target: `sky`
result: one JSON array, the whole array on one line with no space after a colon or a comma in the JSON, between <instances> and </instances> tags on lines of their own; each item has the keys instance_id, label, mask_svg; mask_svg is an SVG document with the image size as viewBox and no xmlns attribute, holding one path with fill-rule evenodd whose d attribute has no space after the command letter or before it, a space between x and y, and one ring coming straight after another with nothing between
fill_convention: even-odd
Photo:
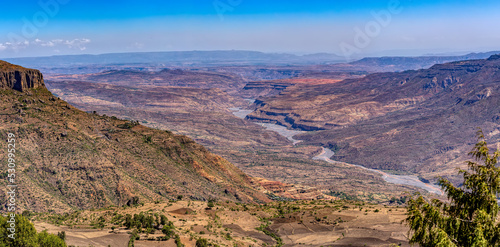
<instances>
[{"instance_id":1,"label":"sky","mask_svg":"<svg viewBox=\"0 0 500 247\"><path fill-rule=\"evenodd\" d=\"M300 0L275 1L271 0L146 0L142 1L120 0L101 1L93 0L20 0L2 2L2 14L0 18L0 58L42 56L74 54L95 54L125 52L209 50L250 50L266 52L303 54L314 53L334 53L347 58L355 58L365 56L447 54L500 50L500 1L486 0L395 0L373 1L352 0L348 1Z\"/></svg>"}]
</instances>

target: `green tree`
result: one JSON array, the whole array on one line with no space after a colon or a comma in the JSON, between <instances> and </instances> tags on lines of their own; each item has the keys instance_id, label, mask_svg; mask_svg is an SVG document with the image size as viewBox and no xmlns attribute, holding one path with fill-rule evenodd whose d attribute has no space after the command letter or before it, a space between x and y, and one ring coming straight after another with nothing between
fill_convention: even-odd
<instances>
[{"instance_id":1,"label":"green tree","mask_svg":"<svg viewBox=\"0 0 500 247\"><path fill-rule=\"evenodd\" d=\"M6 246L13 247L66 247L64 240L57 236L53 234L49 234L45 231L37 234L37 233L32 223L25 217L21 215L15 215L15 239L8 237L11 233L8 229L11 223L8 223L11 219L0 216L0 247Z\"/></svg>"},{"instance_id":2,"label":"green tree","mask_svg":"<svg viewBox=\"0 0 500 247\"><path fill-rule=\"evenodd\" d=\"M173 222L169 221L165 226L164 224L162 231L165 235L165 239L169 239L174 236L175 232L175 225L174 227Z\"/></svg>"},{"instance_id":3,"label":"green tree","mask_svg":"<svg viewBox=\"0 0 500 247\"><path fill-rule=\"evenodd\" d=\"M149 215L144 218L143 228L153 228L154 221L154 217L151 215Z\"/></svg>"},{"instance_id":4,"label":"green tree","mask_svg":"<svg viewBox=\"0 0 500 247\"><path fill-rule=\"evenodd\" d=\"M177 247L183 247L186 245L182 244L182 243L179 235L175 235L175 243Z\"/></svg>"},{"instance_id":5,"label":"green tree","mask_svg":"<svg viewBox=\"0 0 500 247\"><path fill-rule=\"evenodd\" d=\"M63 240L58 236L51 234L49 234L45 231L43 231L37 235L37 241L40 247L66 247L64 240Z\"/></svg>"},{"instance_id":6,"label":"green tree","mask_svg":"<svg viewBox=\"0 0 500 247\"><path fill-rule=\"evenodd\" d=\"M164 215L162 215L164 214L160 215L160 224L162 225L166 225L168 222L168 218Z\"/></svg>"},{"instance_id":7,"label":"green tree","mask_svg":"<svg viewBox=\"0 0 500 247\"><path fill-rule=\"evenodd\" d=\"M65 231L61 231L63 232L58 232L57 236L63 240L64 240L66 239L66 235Z\"/></svg>"},{"instance_id":8,"label":"green tree","mask_svg":"<svg viewBox=\"0 0 500 247\"><path fill-rule=\"evenodd\" d=\"M209 208L213 208L215 205L215 201L216 200L210 199L207 204L208 209Z\"/></svg>"},{"instance_id":9,"label":"green tree","mask_svg":"<svg viewBox=\"0 0 500 247\"><path fill-rule=\"evenodd\" d=\"M139 239L140 238L138 234L137 230L133 230L130 236L128 244L128 247L134 247L135 245L135 240Z\"/></svg>"},{"instance_id":10,"label":"green tree","mask_svg":"<svg viewBox=\"0 0 500 247\"><path fill-rule=\"evenodd\" d=\"M469 154L477 161L468 161L468 170L459 170L463 174L464 182L462 187L456 187L446 179L440 178L439 183L447 195L449 202L445 202L435 199L428 201L421 196L412 197L408 202L406 221L410 227L410 244L418 243L421 247L434 246L462 246L479 247L500 246L500 227L497 218L499 207L497 200L497 195L500 190L500 168L496 167L500 153L497 151L491 155L481 129L478 133L478 142Z\"/></svg>"},{"instance_id":11,"label":"green tree","mask_svg":"<svg viewBox=\"0 0 500 247\"><path fill-rule=\"evenodd\" d=\"M102 229L101 230L105 227L105 223L106 221L104 217L102 216L101 215L95 224L95 227L98 228Z\"/></svg>"},{"instance_id":12,"label":"green tree","mask_svg":"<svg viewBox=\"0 0 500 247\"><path fill-rule=\"evenodd\" d=\"M15 219L15 232L14 239L8 236L12 233L7 229L10 228L10 218L0 217L0 243L5 244L4 246L25 246L27 247L38 246L37 241L37 234L35 229L32 223L26 218L20 215L16 215L14 219Z\"/></svg>"},{"instance_id":13,"label":"green tree","mask_svg":"<svg viewBox=\"0 0 500 247\"><path fill-rule=\"evenodd\" d=\"M206 247L210 246L208 244L208 240L203 238L201 238L197 240L196 243L196 247Z\"/></svg>"},{"instance_id":14,"label":"green tree","mask_svg":"<svg viewBox=\"0 0 500 247\"><path fill-rule=\"evenodd\" d=\"M130 214L126 214L125 219L125 221L123 225L128 229L130 229L135 225L131 215Z\"/></svg>"}]
</instances>

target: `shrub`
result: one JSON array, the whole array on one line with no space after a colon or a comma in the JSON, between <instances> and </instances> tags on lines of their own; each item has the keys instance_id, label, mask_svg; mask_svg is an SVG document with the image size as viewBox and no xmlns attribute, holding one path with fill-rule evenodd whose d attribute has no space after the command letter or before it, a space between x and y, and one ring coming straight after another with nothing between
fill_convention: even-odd
<instances>
[{"instance_id":1,"label":"shrub","mask_svg":"<svg viewBox=\"0 0 500 247\"><path fill-rule=\"evenodd\" d=\"M196 245L194 246L199 247L206 247L210 246L208 244L208 240L206 239L201 238L196 241Z\"/></svg>"}]
</instances>

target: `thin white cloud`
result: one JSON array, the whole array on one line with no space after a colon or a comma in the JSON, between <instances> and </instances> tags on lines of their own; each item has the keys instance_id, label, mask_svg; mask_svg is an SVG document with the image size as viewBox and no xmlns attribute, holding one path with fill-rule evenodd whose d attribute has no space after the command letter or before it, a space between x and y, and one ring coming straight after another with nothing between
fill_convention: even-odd
<instances>
[{"instance_id":1,"label":"thin white cloud","mask_svg":"<svg viewBox=\"0 0 500 247\"><path fill-rule=\"evenodd\" d=\"M35 39L34 44L37 45L44 47L51 47L55 46L55 43L52 41L43 41L39 39Z\"/></svg>"},{"instance_id":2,"label":"thin white cloud","mask_svg":"<svg viewBox=\"0 0 500 247\"><path fill-rule=\"evenodd\" d=\"M62 43L66 45L70 48L76 48L82 50L80 51L86 50L86 46L85 45L91 42L90 39L85 39L85 38L83 39L75 39L70 41L68 40L67 40Z\"/></svg>"},{"instance_id":3,"label":"thin white cloud","mask_svg":"<svg viewBox=\"0 0 500 247\"><path fill-rule=\"evenodd\" d=\"M0 51L9 50L18 50L27 48L30 46L46 47L55 48L63 48L65 47L71 49L77 49L82 51L87 49L86 45L92 42L90 39L83 38L81 39L66 40L60 39L55 39L47 41L36 39L31 42L27 40L15 43L8 42L0 43Z\"/></svg>"},{"instance_id":4,"label":"thin white cloud","mask_svg":"<svg viewBox=\"0 0 500 247\"><path fill-rule=\"evenodd\" d=\"M0 51L7 50L18 50L26 48L30 45L30 42L26 40L24 41L13 43L10 42L0 43Z\"/></svg>"}]
</instances>

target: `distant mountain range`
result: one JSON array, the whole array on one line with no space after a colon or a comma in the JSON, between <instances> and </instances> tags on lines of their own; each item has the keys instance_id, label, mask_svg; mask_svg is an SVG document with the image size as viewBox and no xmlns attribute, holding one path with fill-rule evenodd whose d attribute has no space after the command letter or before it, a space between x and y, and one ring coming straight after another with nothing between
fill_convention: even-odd
<instances>
[{"instance_id":1,"label":"distant mountain range","mask_svg":"<svg viewBox=\"0 0 500 247\"><path fill-rule=\"evenodd\" d=\"M228 51L188 51L154 52L114 53L95 55L67 55L43 57L8 58L3 60L27 67L37 67L44 73L80 74L85 73L93 73L116 69L143 70L160 70L166 67L194 67L247 66L260 66L264 67L273 66L279 66L287 68L294 66L310 67L319 65L321 67L314 67L315 70L352 71L381 72L400 71L427 68L435 64L472 59L484 59L499 52L472 53L456 56L435 56L401 57L368 57L354 62L348 61L343 57L335 54L325 53L298 55L283 53L266 53L253 51L226 50Z\"/></svg>"},{"instance_id":2,"label":"distant mountain range","mask_svg":"<svg viewBox=\"0 0 500 247\"><path fill-rule=\"evenodd\" d=\"M95 55L69 55L42 57L18 58L9 58L3 59L9 62L19 64L23 66L39 67L84 66L98 64L153 64L169 66L196 66L219 65L264 65L271 64L275 65L300 64L309 64L336 63L344 61L344 58L334 54L322 53L305 55L301 56L283 53L267 53L252 51L241 51L234 50L230 51L183 51L161 52L114 53Z\"/></svg>"},{"instance_id":3,"label":"distant mountain range","mask_svg":"<svg viewBox=\"0 0 500 247\"><path fill-rule=\"evenodd\" d=\"M364 58L360 60L349 63L351 65L362 67L379 68L379 71L401 71L413 69L417 69L428 68L435 64L440 64L449 62L466 60L479 59L485 59L495 54L500 53L500 51L490 51L492 52L476 53L472 53L464 55L450 56L434 56L402 57L370 57Z\"/></svg>"}]
</instances>

